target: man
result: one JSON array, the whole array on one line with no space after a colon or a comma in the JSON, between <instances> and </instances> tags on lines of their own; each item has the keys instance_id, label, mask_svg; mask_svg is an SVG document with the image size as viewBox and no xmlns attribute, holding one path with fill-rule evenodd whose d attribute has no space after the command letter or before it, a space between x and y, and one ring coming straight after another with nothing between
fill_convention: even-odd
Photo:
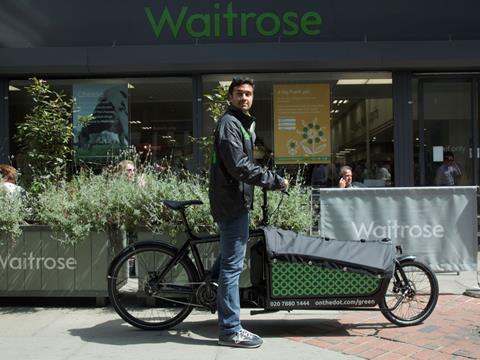
<instances>
[{"instance_id":1,"label":"man","mask_svg":"<svg viewBox=\"0 0 480 360\"><path fill-rule=\"evenodd\" d=\"M442 165L437 169L435 181L436 185L441 186L452 186L456 185L458 178L461 177L462 173L459 167L455 162L453 153L449 151L444 153L444 161Z\"/></svg>"},{"instance_id":2,"label":"man","mask_svg":"<svg viewBox=\"0 0 480 360\"><path fill-rule=\"evenodd\" d=\"M349 188L353 187L352 184L353 175L352 174L352 168L349 166L344 165L346 166L341 167L340 171L340 175L341 177L338 184L339 188Z\"/></svg>"},{"instance_id":3,"label":"man","mask_svg":"<svg viewBox=\"0 0 480 360\"><path fill-rule=\"evenodd\" d=\"M259 347L263 341L259 336L251 333L241 327L240 318L239 278L243 268L246 246L249 235L249 212L253 203L253 185L261 186L268 189L283 190L288 189L288 181L254 163L253 154L253 126L254 119L249 112L253 102L254 88L254 80L247 78L235 78L229 86L228 95L230 106L218 123L215 131L214 144L214 150L210 174L209 194L212 216L218 224L220 233L220 254L212 269L212 279L215 279L219 268L217 299L217 304L219 328L219 345L252 348Z\"/></svg>"},{"instance_id":4,"label":"man","mask_svg":"<svg viewBox=\"0 0 480 360\"><path fill-rule=\"evenodd\" d=\"M340 171L340 175L341 177L339 181L338 186L340 188L364 188L365 186L363 183L359 182L353 182L353 177L352 168L346 165L341 167Z\"/></svg>"}]
</instances>

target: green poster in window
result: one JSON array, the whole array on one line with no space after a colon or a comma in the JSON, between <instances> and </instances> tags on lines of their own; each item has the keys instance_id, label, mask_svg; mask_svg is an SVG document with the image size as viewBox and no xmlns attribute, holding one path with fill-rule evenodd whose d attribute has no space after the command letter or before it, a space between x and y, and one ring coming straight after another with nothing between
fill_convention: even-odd
<instances>
[{"instance_id":1,"label":"green poster in window","mask_svg":"<svg viewBox=\"0 0 480 360\"><path fill-rule=\"evenodd\" d=\"M82 161L89 162L102 162L112 156L117 155L120 151L128 146L129 142L128 120L129 116L128 97L128 87L126 83L124 84L73 84L73 95L76 100L76 106L77 110L74 114L73 120L74 132L74 146L76 158ZM87 116L93 114L93 119L84 126L79 120L79 116Z\"/></svg>"},{"instance_id":2,"label":"green poster in window","mask_svg":"<svg viewBox=\"0 0 480 360\"><path fill-rule=\"evenodd\" d=\"M328 84L277 84L273 86L274 100L274 146L276 164L301 163L330 163L331 157L330 114L330 88Z\"/></svg>"}]
</instances>

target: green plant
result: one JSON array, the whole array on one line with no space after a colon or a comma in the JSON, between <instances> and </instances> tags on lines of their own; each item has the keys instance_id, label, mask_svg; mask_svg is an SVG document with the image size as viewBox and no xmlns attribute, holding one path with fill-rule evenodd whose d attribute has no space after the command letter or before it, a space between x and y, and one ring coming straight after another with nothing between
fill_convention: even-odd
<instances>
[{"instance_id":1,"label":"green plant","mask_svg":"<svg viewBox=\"0 0 480 360\"><path fill-rule=\"evenodd\" d=\"M198 176L187 172L178 173L168 170L159 175L147 168L142 175L142 183L129 181L126 177L107 173L100 175L84 174L73 179L69 182L48 186L46 191L38 196L38 219L42 223L51 225L58 240L71 243L79 241L86 237L90 231L112 232L122 228L132 233L138 226L145 225L152 231L173 237L184 231L179 214L166 208L163 204L163 199L184 200L199 199L205 204L191 208L186 212L193 231L199 233L214 233L217 229L210 214L207 182L204 176ZM282 195L278 192L269 192L269 203L272 225L300 232L308 232L311 224L311 216L308 190L299 186L291 186L290 196L284 200L278 210L274 213ZM255 227L260 226L262 194L258 188L250 226Z\"/></svg>"},{"instance_id":2,"label":"green plant","mask_svg":"<svg viewBox=\"0 0 480 360\"><path fill-rule=\"evenodd\" d=\"M228 87L224 86L223 84L219 84L216 88L214 88L210 94L206 94L204 95L207 100L206 112L207 112L215 125L227 109L229 105L228 96ZM192 142L199 144L203 157L204 164L204 168L208 169L213 150L213 134L208 136L196 138L191 138Z\"/></svg>"},{"instance_id":3,"label":"green plant","mask_svg":"<svg viewBox=\"0 0 480 360\"><path fill-rule=\"evenodd\" d=\"M228 86L222 85L224 84L220 84L215 88L213 89L211 94L204 94L205 98L208 100L207 105L206 111L207 111L214 122L216 124L221 117L225 112L229 106L228 95Z\"/></svg>"},{"instance_id":4,"label":"green plant","mask_svg":"<svg viewBox=\"0 0 480 360\"><path fill-rule=\"evenodd\" d=\"M312 215L310 206L311 192L311 188L298 185L291 185L288 190L289 196L284 195L280 192L276 191L270 191L267 193L268 199L268 209L270 216L270 225L280 228L286 229L301 233L309 233L312 223ZM262 208L263 194L261 188L255 187L254 208L251 214L251 226L255 228L261 225L262 215Z\"/></svg>"},{"instance_id":5,"label":"green plant","mask_svg":"<svg viewBox=\"0 0 480 360\"><path fill-rule=\"evenodd\" d=\"M33 101L33 107L30 113L26 115L25 122L18 123L15 137L21 149L22 171L25 184L32 192L40 192L45 183L51 181L61 181L66 178L68 162L73 152L71 141L73 137L73 129L71 121L74 100L61 93L52 90L46 81L33 78L32 84L26 88Z\"/></svg>"},{"instance_id":6,"label":"green plant","mask_svg":"<svg viewBox=\"0 0 480 360\"><path fill-rule=\"evenodd\" d=\"M0 208L0 235L0 241L6 238L17 238L22 234L20 226L24 223L24 220L27 216L27 212L22 195L14 193L11 193L5 190L0 185L0 203L3 204Z\"/></svg>"},{"instance_id":7,"label":"green plant","mask_svg":"<svg viewBox=\"0 0 480 360\"><path fill-rule=\"evenodd\" d=\"M57 239L64 242L72 243L82 240L91 231L113 232L123 229L129 232L134 232L137 226L145 225L153 231L169 235L173 237L180 231L181 220L176 212L168 211L161 201L167 199L183 200L200 198L205 204L189 212L189 218L194 226L194 231L212 231L214 227L209 211L207 190L204 181L188 173L180 175L168 170L160 175L148 168L141 175L141 182L131 182L126 177L107 172L101 175L82 174L71 181L58 184L50 184L45 191L38 196L38 219L42 223L51 225Z\"/></svg>"}]
</instances>

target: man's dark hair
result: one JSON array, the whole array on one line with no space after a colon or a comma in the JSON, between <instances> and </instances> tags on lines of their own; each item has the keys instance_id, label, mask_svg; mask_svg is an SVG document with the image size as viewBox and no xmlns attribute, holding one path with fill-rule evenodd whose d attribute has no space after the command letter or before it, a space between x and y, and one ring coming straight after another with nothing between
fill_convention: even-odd
<instances>
[{"instance_id":1,"label":"man's dark hair","mask_svg":"<svg viewBox=\"0 0 480 360\"><path fill-rule=\"evenodd\" d=\"M255 84L254 80L248 77L235 77L233 78L228 90L229 95L233 95L233 91L235 87L242 85L247 84L251 85L254 90L255 88Z\"/></svg>"},{"instance_id":2,"label":"man's dark hair","mask_svg":"<svg viewBox=\"0 0 480 360\"><path fill-rule=\"evenodd\" d=\"M446 159L448 157L452 159L454 159L454 155L453 152L449 151L445 151L447 152L444 152L444 159Z\"/></svg>"}]
</instances>

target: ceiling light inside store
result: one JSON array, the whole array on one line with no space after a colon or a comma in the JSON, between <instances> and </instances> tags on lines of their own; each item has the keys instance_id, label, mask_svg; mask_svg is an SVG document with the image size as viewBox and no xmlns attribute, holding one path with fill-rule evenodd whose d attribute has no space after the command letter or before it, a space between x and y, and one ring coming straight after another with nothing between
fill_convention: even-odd
<instances>
[{"instance_id":1,"label":"ceiling light inside store","mask_svg":"<svg viewBox=\"0 0 480 360\"><path fill-rule=\"evenodd\" d=\"M373 85L388 84L392 84L392 79L342 79L337 81L337 85Z\"/></svg>"},{"instance_id":2,"label":"ceiling light inside store","mask_svg":"<svg viewBox=\"0 0 480 360\"><path fill-rule=\"evenodd\" d=\"M20 91L20 89L12 85L9 85L9 91Z\"/></svg>"},{"instance_id":3,"label":"ceiling light inside store","mask_svg":"<svg viewBox=\"0 0 480 360\"><path fill-rule=\"evenodd\" d=\"M392 84L392 79L368 79L367 83L365 84L371 85L388 84Z\"/></svg>"},{"instance_id":4,"label":"ceiling light inside store","mask_svg":"<svg viewBox=\"0 0 480 360\"><path fill-rule=\"evenodd\" d=\"M134 89L135 88L134 85L133 85L129 83L127 83L127 88L130 89Z\"/></svg>"},{"instance_id":5,"label":"ceiling light inside store","mask_svg":"<svg viewBox=\"0 0 480 360\"><path fill-rule=\"evenodd\" d=\"M363 85L367 83L368 79L342 79L337 81L337 85Z\"/></svg>"}]
</instances>

